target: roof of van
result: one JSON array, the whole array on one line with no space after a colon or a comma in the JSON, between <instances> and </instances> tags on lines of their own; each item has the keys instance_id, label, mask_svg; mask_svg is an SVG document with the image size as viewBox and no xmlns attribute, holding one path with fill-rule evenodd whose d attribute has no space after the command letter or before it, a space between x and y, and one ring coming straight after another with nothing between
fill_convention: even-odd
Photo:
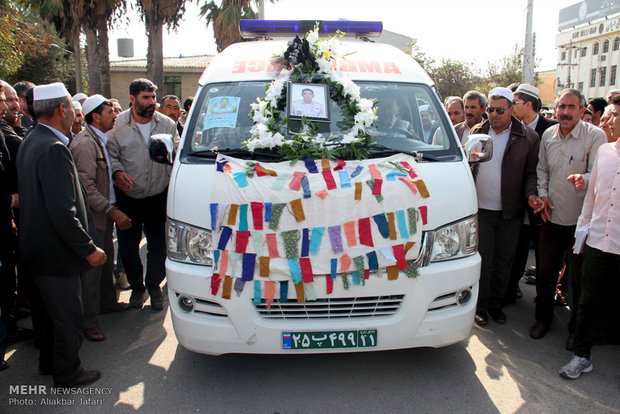
<instances>
[{"instance_id":1,"label":"roof of van","mask_svg":"<svg viewBox=\"0 0 620 414\"><path fill-rule=\"evenodd\" d=\"M388 44L346 38L341 40L346 58L340 62L340 70L349 75L352 80L359 81L377 81L419 83L430 85L434 83L427 74L413 58L402 51ZM279 39L244 42L233 44L214 57L201 76L199 83L203 85L208 83L239 81L272 80L276 74L273 67L270 63L272 56L282 54L286 49L288 40Z\"/></svg>"}]
</instances>

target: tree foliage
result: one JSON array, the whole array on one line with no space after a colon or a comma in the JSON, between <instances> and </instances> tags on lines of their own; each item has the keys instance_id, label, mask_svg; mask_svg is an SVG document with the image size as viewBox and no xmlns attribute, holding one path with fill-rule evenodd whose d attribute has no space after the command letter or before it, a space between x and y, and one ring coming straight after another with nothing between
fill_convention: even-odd
<instances>
[{"instance_id":1,"label":"tree foliage","mask_svg":"<svg viewBox=\"0 0 620 414\"><path fill-rule=\"evenodd\" d=\"M473 64L451 59L442 59L440 64L430 68L429 74L435 81L436 87L441 97L454 96L462 96L468 91L476 88L481 78L475 73Z\"/></svg>"}]
</instances>

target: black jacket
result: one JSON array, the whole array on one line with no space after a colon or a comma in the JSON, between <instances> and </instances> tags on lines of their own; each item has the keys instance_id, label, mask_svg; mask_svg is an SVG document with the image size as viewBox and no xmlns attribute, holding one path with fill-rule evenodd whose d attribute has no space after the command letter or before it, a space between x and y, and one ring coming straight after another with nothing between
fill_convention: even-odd
<instances>
[{"instance_id":1,"label":"black jacket","mask_svg":"<svg viewBox=\"0 0 620 414\"><path fill-rule=\"evenodd\" d=\"M555 120L548 119L541 115L539 115L539 117L535 130L538 134L539 138L542 138L544 131L553 125L557 124L557 121Z\"/></svg>"},{"instance_id":2,"label":"black jacket","mask_svg":"<svg viewBox=\"0 0 620 414\"><path fill-rule=\"evenodd\" d=\"M20 203L19 237L20 259L32 276L76 276L91 267L85 258L96 250L89 234L89 227L88 207L70 151L50 129L40 123L23 142L18 153L17 166Z\"/></svg>"},{"instance_id":3,"label":"black jacket","mask_svg":"<svg viewBox=\"0 0 620 414\"><path fill-rule=\"evenodd\" d=\"M511 219L523 214L527 204L527 197L537 194L537 184L536 169L538 161L538 155L540 140L535 131L525 125L512 115L512 124L509 139L502 159L501 174L501 187L502 209L504 219ZM473 127L469 134L488 134L491 125L488 120Z\"/></svg>"}]
</instances>

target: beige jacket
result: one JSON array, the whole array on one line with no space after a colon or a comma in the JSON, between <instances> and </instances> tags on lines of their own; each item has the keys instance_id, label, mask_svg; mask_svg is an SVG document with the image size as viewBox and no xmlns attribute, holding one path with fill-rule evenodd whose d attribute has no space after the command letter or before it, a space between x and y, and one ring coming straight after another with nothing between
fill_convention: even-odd
<instances>
[{"instance_id":1,"label":"beige jacket","mask_svg":"<svg viewBox=\"0 0 620 414\"><path fill-rule=\"evenodd\" d=\"M171 170L170 166L153 162L149 156L148 147L134 119L130 108L119 115L116 120L114 128L108 134L109 138L107 144L113 174L119 170L128 173L134 180L132 189L124 192L132 198L140 199L159 194L164 191L168 184ZM176 148L179 140L175 122L166 116L158 112L154 112L151 127L151 136L157 134L171 134Z\"/></svg>"},{"instance_id":2,"label":"beige jacket","mask_svg":"<svg viewBox=\"0 0 620 414\"><path fill-rule=\"evenodd\" d=\"M72 154L79 176L81 182L86 192L88 204L93 216L95 228L100 231L104 231L105 229L107 214L111 208L110 199L110 181L106 156L102 144L95 131L87 126L70 143L69 148Z\"/></svg>"}]
</instances>

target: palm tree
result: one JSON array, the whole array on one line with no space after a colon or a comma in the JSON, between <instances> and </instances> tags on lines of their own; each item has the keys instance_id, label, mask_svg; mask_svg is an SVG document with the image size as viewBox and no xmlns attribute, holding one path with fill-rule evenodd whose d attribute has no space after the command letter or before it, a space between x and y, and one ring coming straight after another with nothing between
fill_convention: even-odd
<instances>
[{"instance_id":1,"label":"palm tree","mask_svg":"<svg viewBox=\"0 0 620 414\"><path fill-rule=\"evenodd\" d=\"M243 40L239 29L239 23L240 19L256 19L258 15L251 6L253 4L258 6L259 0L222 0L220 5L216 4L215 0L211 0L210 2L203 5L200 10L200 16L206 16L207 25L212 24L218 52L221 51L231 44L239 42Z\"/></svg>"},{"instance_id":2,"label":"palm tree","mask_svg":"<svg viewBox=\"0 0 620 414\"><path fill-rule=\"evenodd\" d=\"M147 77L162 89L164 84L163 69L163 27L166 26L168 30L177 28L185 10L185 0L137 0L137 4L145 23L148 40L147 55Z\"/></svg>"}]
</instances>

